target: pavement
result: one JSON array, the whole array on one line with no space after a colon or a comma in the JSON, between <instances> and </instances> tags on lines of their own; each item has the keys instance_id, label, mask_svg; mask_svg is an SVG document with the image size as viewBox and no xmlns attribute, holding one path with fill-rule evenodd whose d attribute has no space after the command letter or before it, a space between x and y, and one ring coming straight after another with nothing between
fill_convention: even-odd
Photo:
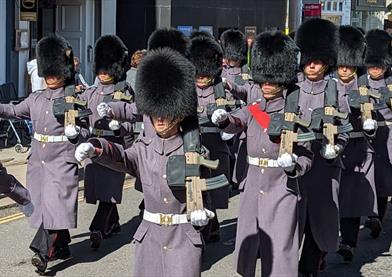
<instances>
[{"instance_id":1,"label":"pavement","mask_svg":"<svg viewBox=\"0 0 392 277\"><path fill-rule=\"evenodd\" d=\"M84 203L82 190L80 192L78 212L78 228L71 231L72 240L71 247L72 257L65 261L56 261L49 264L47 276L92 276L96 277L125 276L132 276L134 256L134 247L132 243L132 237L135 232L140 221L138 206L142 198L141 194L133 189L133 179L127 179L122 204L118 206L122 228L121 233L103 242L101 248L97 251L91 250L89 246L89 235L88 228L91 220L96 210L96 206ZM343 264L339 256L334 253L328 255L328 265L326 271L320 277L392 277L392 251L391 247L392 235L392 210L390 206L384 229L379 238L375 240L370 238L369 231L364 229L360 230L360 243L353 263L349 265ZM37 276L30 263L32 253L28 248L30 242L34 235L35 231L29 227L27 219L20 215L15 217L18 213L16 208L4 206L6 199L1 199L0 204L3 208L0 212L0 235L1 239L0 256L0 276L8 277L31 276ZM221 224L221 241L207 246L203 256L203 277L228 276L240 276L235 272L233 255L235 235L237 224L236 216L239 205L239 195L235 195L230 201L229 209L217 211ZM25 161L26 157L21 154L12 153L13 149L0 152L1 161L7 157L14 157L14 164L6 167L9 171L22 179L27 164L18 165L18 161ZM261 276L261 267L259 261L256 276ZM83 181L79 185L83 190Z\"/></svg>"}]
</instances>

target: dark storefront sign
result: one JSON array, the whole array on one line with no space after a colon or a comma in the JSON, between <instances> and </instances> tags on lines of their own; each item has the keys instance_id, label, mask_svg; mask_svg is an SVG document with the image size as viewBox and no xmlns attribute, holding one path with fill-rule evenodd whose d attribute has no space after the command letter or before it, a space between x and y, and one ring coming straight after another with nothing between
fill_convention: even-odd
<instances>
[{"instance_id":1,"label":"dark storefront sign","mask_svg":"<svg viewBox=\"0 0 392 277\"><path fill-rule=\"evenodd\" d=\"M353 8L354 10L359 11L386 11L386 0L357 0Z\"/></svg>"},{"instance_id":2,"label":"dark storefront sign","mask_svg":"<svg viewBox=\"0 0 392 277\"><path fill-rule=\"evenodd\" d=\"M23 21L37 21L38 7L38 0L20 0L20 20Z\"/></svg>"}]
</instances>

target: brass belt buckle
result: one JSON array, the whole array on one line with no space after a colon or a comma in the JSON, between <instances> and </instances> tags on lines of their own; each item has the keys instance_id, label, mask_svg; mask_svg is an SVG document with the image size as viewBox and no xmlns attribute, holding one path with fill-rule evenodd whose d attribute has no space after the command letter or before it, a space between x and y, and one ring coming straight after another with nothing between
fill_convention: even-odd
<instances>
[{"instance_id":1,"label":"brass belt buckle","mask_svg":"<svg viewBox=\"0 0 392 277\"><path fill-rule=\"evenodd\" d=\"M47 143L48 141L48 137L49 139L48 135L41 135L41 142L43 142Z\"/></svg>"},{"instance_id":2,"label":"brass belt buckle","mask_svg":"<svg viewBox=\"0 0 392 277\"><path fill-rule=\"evenodd\" d=\"M103 133L103 130L101 129L96 129L96 135L97 137L101 137Z\"/></svg>"},{"instance_id":3,"label":"brass belt buckle","mask_svg":"<svg viewBox=\"0 0 392 277\"><path fill-rule=\"evenodd\" d=\"M259 161L259 166L262 167L268 167L268 159L262 158L260 158Z\"/></svg>"},{"instance_id":4,"label":"brass belt buckle","mask_svg":"<svg viewBox=\"0 0 392 277\"><path fill-rule=\"evenodd\" d=\"M160 225L162 225L167 226L172 225L172 221L173 215L170 215L160 214Z\"/></svg>"}]
</instances>

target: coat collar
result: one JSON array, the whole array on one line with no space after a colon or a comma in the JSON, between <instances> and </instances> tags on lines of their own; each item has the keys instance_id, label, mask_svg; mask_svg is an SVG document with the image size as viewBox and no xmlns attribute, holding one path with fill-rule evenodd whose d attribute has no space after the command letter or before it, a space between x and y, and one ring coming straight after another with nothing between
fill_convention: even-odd
<instances>
[{"instance_id":1,"label":"coat collar","mask_svg":"<svg viewBox=\"0 0 392 277\"><path fill-rule=\"evenodd\" d=\"M386 83L385 78L379 79L380 80L375 80L371 79L369 75L367 76L368 78L370 88L375 89L380 89L382 87L386 87Z\"/></svg>"},{"instance_id":2,"label":"coat collar","mask_svg":"<svg viewBox=\"0 0 392 277\"><path fill-rule=\"evenodd\" d=\"M300 85L302 89L305 93L312 94L319 94L324 92L328 81L323 79L323 80L318 81L314 82L309 80L310 79L305 78L303 82L300 83Z\"/></svg>"},{"instance_id":3,"label":"coat collar","mask_svg":"<svg viewBox=\"0 0 392 277\"><path fill-rule=\"evenodd\" d=\"M283 93L283 97L281 97L268 101L264 98L262 97L260 100L260 108L264 111L268 113L271 113L278 112L284 109L285 105L285 101L287 93L287 92L286 88Z\"/></svg>"},{"instance_id":4,"label":"coat collar","mask_svg":"<svg viewBox=\"0 0 392 277\"><path fill-rule=\"evenodd\" d=\"M214 92L213 86L209 86L209 87L202 89L198 87L197 88L197 93L199 98L205 98L213 94Z\"/></svg>"},{"instance_id":5,"label":"coat collar","mask_svg":"<svg viewBox=\"0 0 392 277\"><path fill-rule=\"evenodd\" d=\"M59 98L64 97L64 89L65 88L61 87L56 89L51 89L49 88L45 89L42 93L43 96L48 99L55 99Z\"/></svg>"},{"instance_id":6,"label":"coat collar","mask_svg":"<svg viewBox=\"0 0 392 277\"><path fill-rule=\"evenodd\" d=\"M170 154L180 148L183 144L183 140L181 134L178 134L174 136L166 139L165 139L155 136L152 143L154 149L158 154L163 155L169 156Z\"/></svg>"},{"instance_id":7,"label":"coat collar","mask_svg":"<svg viewBox=\"0 0 392 277\"><path fill-rule=\"evenodd\" d=\"M358 90L357 76L352 81L348 83L343 83L339 78L338 84L337 82L337 87L338 91L343 92L345 96L346 95L350 94L350 92L354 90Z\"/></svg>"},{"instance_id":8,"label":"coat collar","mask_svg":"<svg viewBox=\"0 0 392 277\"><path fill-rule=\"evenodd\" d=\"M109 95L113 93L114 91L114 84L104 85L100 83L99 83L97 88L96 93L103 95Z\"/></svg>"}]
</instances>

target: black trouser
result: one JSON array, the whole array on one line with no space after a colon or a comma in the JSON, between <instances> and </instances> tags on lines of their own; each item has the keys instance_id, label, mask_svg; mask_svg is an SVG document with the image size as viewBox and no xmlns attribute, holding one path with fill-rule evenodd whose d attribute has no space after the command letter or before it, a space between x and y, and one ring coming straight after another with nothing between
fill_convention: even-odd
<instances>
[{"instance_id":1,"label":"black trouser","mask_svg":"<svg viewBox=\"0 0 392 277\"><path fill-rule=\"evenodd\" d=\"M341 218L340 221L340 230L342 239L341 243L344 244L348 245L353 248L357 247L358 233L359 235L360 225L360 217L355 217L351 218Z\"/></svg>"},{"instance_id":2,"label":"black trouser","mask_svg":"<svg viewBox=\"0 0 392 277\"><path fill-rule=\"evenodd\" d=\"M320 250L313 236L309 223L307 221L304 232L305 236L302 250L301 257L299 263L299 271L304 274L312 274L317 275L319 271L320 265L327 253Z\"/></svg>"},{"instance_id":3,"label":"black trouser","mask_svg":"<svg viewBox=\"0 0 392 277\"><path fill-rule=\"evenodd\" d=\"M212 211L215 213L215 217L209 220L208 224L202 228L201 233L203 238L205 242L209 242L214 239L220 236L220 227L219 222L217 216L216 210Z\"/></svg>"},{"instance_id":4,"label":"black trouser","mask_svg":"<svg viewBox=\"0 0 392 277\"><path fill-rule=\"evenodd\" d=\"M96 213L94 217L90 226L90 231L100 231L103 237L105 238L111 235L113 231L119 224L119 216L116 204L114 203L110 203L100 202Z\"/></svg>"},{"instance_id":5,"label":"black trouser","mask_svg":"<svg viewBox=\"0 0 392 277\"><path fill-rule=\"evenodd\" d=\"M70 233L67 229L59 230L52 230L44 229L42 223L41 225L32 241L30 245L30 249L43 258L48 260L51 258L53 258L57 250L68 247L68 245L71 241Z\"/></svg>"},{"instance_id":6,"label":"black trouser","mask_svg":"<svg viewBox=\"0 0 392 277\"><path fill-rule=\"evenodd\" d=\"M383 222L386 214L388 202L388 197L379 197L377 198L378 208L378 218L379 218L381 222Z\"/></svg>"}]
</instances>

